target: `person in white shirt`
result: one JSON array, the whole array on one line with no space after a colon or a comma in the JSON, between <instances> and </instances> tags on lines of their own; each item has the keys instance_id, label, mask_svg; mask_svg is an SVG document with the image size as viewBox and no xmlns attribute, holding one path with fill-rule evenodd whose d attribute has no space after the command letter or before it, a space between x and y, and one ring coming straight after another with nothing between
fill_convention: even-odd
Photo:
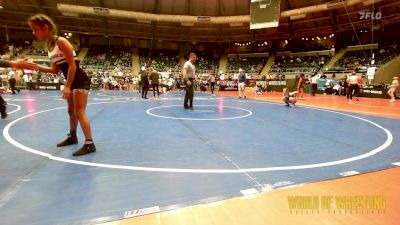
<instances>
[{"instance_id":1,"label":"person in white shirt","mask_svg":"<svg viewBox=\"0 0 400 225\"><path fill-rule=\"evenodd\" d=\"M222 80L223 81L225 77L223 72L221 71L220 70L219 76L219 80Z\"/></svg>"},{"instance_id":2,"label":"person in white shirt","mask_svg":"<svg viewBox=\"0 0 400 225\"><path fill-rule=\"evenodd\" d=\"M214 94L215 84L215 76L213 75L211 75L210 80L210 89L212 94Z\"/></svg>"},{"instance_id":3,"label":"person in white shirt","mask_svg":"<svg viewBox=\"0 0 400 225\"><path fill-rule=\"evenodd\" d=\"M105 76L102 78L102 82L103 88L104 90L108 90L109 88L109 80L107 76Z\"/></svg>"},{"instance_id":4,"label":"person in white shirt","mask_svg":"<svg viewBox=\"0 0 400 225\"><path fill-rule=\"evenodd\" d=\"M187 109L192 109L193 111L193 106L194 88L193 84L195 77L195 68L194 63L197 59L197 55L194 53L190 53L189 58L189 60L184 64L183 71L183 76L184 82L186 86L186 90L184 102L184 108Z\"/></svg>"},{"instance_id":5,"label":"person in white shirt","mask_svg":"<svg viewBox=\"0 0 400 225\"><path fill-rule=\"evenodd\" d=\"M349 88L347 94L347 100L348 98L351 102L354 94L356 96L356 100L359 101L358 96L359 93L358 78L357 74L354 72L348 77L347 82L349 86Z\"/></svg>"},{"instance_id":6,"label":"person in white shirt","mask_svg":"<svg viewBox=\"0 0 400 225\"><path fill-rule=\"evenodd\" d=\"M396 91L399 87L399 84L398 77L394 77L391 85L387 93L388 93L388 94L391 98L390 102L394 102L396 97Z\"/></svg>"},{"instance_id":7,"label":"person in white shirt","mask_svg":"<svg viewBox=\"0 0 400 225\"><path fill-rule=\"evenodd\" d=\"M239 94L238 98L240 99L242 98L246 98L245 90L246 84L246 76L243 69L241 68L239 69L238 82L238 88Z\"/></svg>"},{"instance_id":8,"label":"person in white shirt","mask_svg":"<svg viewBox=\"0 0 400 225\"><path fill-rule=\"evenodd\" d=\"M11 91L12 91L12 94L16 94L15 90L17 90L19 94L20 90L19 89L15 87L16 81L16 74L12 69L8 74L8 79Z\"/></svg>"},{"instance_id":9,"label":"person in white shirt","mask_svg":"<svg viewBox=\"0 0 400 225\"><path fill-rule=\"evenodd\" d=\"M27 87L27 83L29 82L29 78L28 74L24 74L23 76L23 80L26 87Z\"/></svg>"},{"instance_id":10,"label":"person in white shirt","mask_svg":"<svg viewBox=\"0 0 400 225\"><path fill-rule=\"evenodd\" d=\"M316 92L317 92L317 88L319 77L319 75L317 74L312 77L311 78L311 96L315 96Z\"/></svg>"},{"instance_id":11,"label":"person in white shirt","mask_svg":"<svg viewBox=\"0 0 400 225\"><path fill-rule=\"evenodd\" d=\"M294 107L297 101L296 98L296 96L298 92L299 91L289 92L288 88L284 88L283 91L283 95L282 99L286 104L286 106L290 106L291 103Z\"/></svg>"},{"instance_id":12,"label":"person in white shirt","mask_svg":"<svg viewBox=\"0 0 400 225\"><path fill-rule=\"evenodd\" d=\"M174 79L171 77L169 77L167 81L167 90L168 92L172 91L172 90L174 83Z\"/></svg>"}]
</instances>

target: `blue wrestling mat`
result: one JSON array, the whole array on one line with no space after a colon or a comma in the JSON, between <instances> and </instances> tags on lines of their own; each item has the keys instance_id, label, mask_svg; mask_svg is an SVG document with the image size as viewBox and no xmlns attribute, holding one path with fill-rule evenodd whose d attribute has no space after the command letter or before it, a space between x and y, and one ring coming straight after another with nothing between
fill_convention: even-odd
<instances>
[{"instance_id":1,"label":"blue wrestling mat","mask_svg":"<svg viewBox=\"0 0 400 225\"><path fill-rule=\"evenodd\" d=\"M78 134L79 144L61 148L56 148L56 143L64 139L69 131L69 124L65 101L58 96L58 92L25 92L15 96L2 96L8 100L9 117L0 123L3 133L0 154L0 217L3 224L91 224L134 216L139 208L154 212L225 199L248 193L254 193L354 174L374 171L392 167L392 163L400 161L399 146L400 120L306 107L286 107L282 104L248 99L243 100L200 93L195 93L194 110L184 110L183 105L183 92L171 93L160 98L143 100L138 93L120 92L91 92L87 112L91 123L93 136L97 149L96 153L74 158L71 154L83 144L84 138L79 127Z\"/></svg>"}]
</instances>

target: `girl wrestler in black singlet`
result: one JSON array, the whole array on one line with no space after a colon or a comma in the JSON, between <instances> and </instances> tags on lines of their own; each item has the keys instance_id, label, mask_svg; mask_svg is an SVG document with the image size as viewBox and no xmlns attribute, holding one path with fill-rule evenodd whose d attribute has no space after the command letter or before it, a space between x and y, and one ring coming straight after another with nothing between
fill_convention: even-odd
<instances>
[{"instance_id":1,"label":"girl wrestler in black singlet","mask_svg":"<svg viewBox=\"0 0 400 225\"><path fill-rule=\"evenodd\" d=\"M62 96L68 101L68 110L70 125L70 132L65 140L56 145L60 147L78 143L76 132L78 123L79 122L85 137L85 143L80 149L73 153L74 156L78 156L90 153L95 152L96 148L93 142L90 123L86 114L86 110L88 95L90 88L90 80L85 72L79 67L79 63L75 58L76 55L70 42L65 38L57 36L57 28L53 21L47 15L39 14L29 18L28 22L35 37L39 40L45 40L48 53L52 66L48 67L37 65L36 69L43 72L50 73L57 73L61 70L66 80L65 86L62 92Z\"/></svg>"}]
</instances>

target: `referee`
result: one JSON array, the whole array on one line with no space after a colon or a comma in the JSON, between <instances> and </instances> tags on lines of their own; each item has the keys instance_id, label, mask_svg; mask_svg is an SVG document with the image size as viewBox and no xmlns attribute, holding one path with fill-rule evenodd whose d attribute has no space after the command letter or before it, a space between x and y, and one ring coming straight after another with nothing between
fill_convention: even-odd
<instances>
[{"instance_id":1,"label":"referee","mask_svg":"<svg viewBox=\"0 0 400 225\"><path fill-rule=\"evenodd\" d=\"M186 90L184 102L184 108L187 109L193 110L193 100L194 92L193 83L195 76L195 67L193 63L197 60L197 55L194 53L190 53L189 58L189 60L184 64L183 71L183 78L186 86Z\"/></svg>"}]
</instances>

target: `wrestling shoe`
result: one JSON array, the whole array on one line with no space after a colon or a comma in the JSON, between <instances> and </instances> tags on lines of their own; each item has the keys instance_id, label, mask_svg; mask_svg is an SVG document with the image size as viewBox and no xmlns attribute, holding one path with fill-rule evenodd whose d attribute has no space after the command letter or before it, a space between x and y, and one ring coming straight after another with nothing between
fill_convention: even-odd
<instances>
[{"instance_id":1,"label":"wrestling shoe","mask_svg":"<svg viewBox=\"0 0 400 225\"><path fill-rule=\"evenodd\" d=\"M90 143L92 144L84 144L80 149L73 153L73 156L79 156L91 153L96 151L96 147L95 147L94 143Z\"/></svg>"},{"instance_id":2,"label":"wrestling shoe","mask_svg":"<svg viewBox=\"0 0 400 225\"><path fill-rule=\"evenodd\" d=\"M8 116L7 112L5 110L3 111L2 109L1 114L1 118L4 119Z\"/></svg>"},{"instance_id":3,"label":"wrestling shoe","mask_svg":"<svg viewBox=\"0 0 400 225\"><path fill-rule=\"evenodd\" d=\"M8 115L6 111L6 104L4 104L0 106L1 116L2 119L5 119Z\"/></svg>"},{"instance_id":4,"label":"wrestling shoe","mask_svg":"<svg viewBox=\"0 0 400 225\"><path fill-rule=\"evenodd\" d=\"M76 135L74 135L68 134L68 137L63 141L57 144L57 147L62 147L78 143L78 140Z\"/></svg>"}]
</instances>

